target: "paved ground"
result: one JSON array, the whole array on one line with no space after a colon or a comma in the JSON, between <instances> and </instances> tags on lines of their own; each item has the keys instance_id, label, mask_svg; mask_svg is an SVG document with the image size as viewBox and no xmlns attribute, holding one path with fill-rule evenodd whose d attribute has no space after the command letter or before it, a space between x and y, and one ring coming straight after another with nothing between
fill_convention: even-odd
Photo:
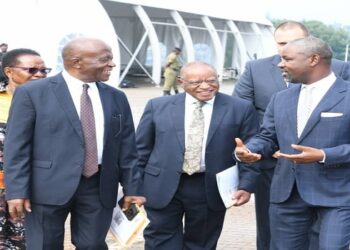
<instances>
[{"instance_id":1,"label":"paved ground","mask_svg":"<svg viewBox=\"0 0 350 250\"><path fill-rule=\"evenodd\" d=\"M241 207L233 207L228 210L226 216L223 231L218 244L218 250L251 250L255 249L255 223L254 200L253 197L250 202ZM127 94L133 113L136 126L142 113L147 100L154 97L162 95L162 89L151 85L150 84L140 86L137 88L127 88L122 90ZM113 236L109 234L107 238L107 242L110 250L125 249L115 243ZM226 82L221 85L221 89L220 91L228 94L232 94L233 82ZM128 249L133 250L143 250L143 242L142 237L139 237L136 243ZM69 230L66 230L65 250L72 250L74 249L70 243ZM68 228L69 223L67 220L67 224L66 228Z\"/></svg>"}]
</instances>

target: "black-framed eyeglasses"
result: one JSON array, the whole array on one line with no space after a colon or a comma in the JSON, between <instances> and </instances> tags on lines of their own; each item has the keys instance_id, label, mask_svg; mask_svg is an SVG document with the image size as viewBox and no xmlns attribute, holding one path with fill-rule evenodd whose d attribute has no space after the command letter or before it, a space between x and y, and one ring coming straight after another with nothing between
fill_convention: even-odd
<instances>
[{"instance_id":1,"label":"black-framed eyeglasses","mask_svg":"<svg viewBox=\"0 0 350 250\"><path fill-rule=\"evenodd\" d=\"M50 73L52 69L50 68L44 68L28 67L12 66L14 68L18 68L26 71L30 74L33 75L39 72L42 74L46 74Z\"/></svg>"},{"instance_id":2,"label":"black-framed eyeglasses","mask_svg":"<svg viewBox=\"0 0 350 250\"><path fill-rule=\"evenodd\" d=\"M180 77L179 78L179 79L190 85L194 86L198 86L204 82L210 85L216 85L218 84L218 80L217 78L213 78L201 80L187 80Z\"/></svg>"}]
</instances>

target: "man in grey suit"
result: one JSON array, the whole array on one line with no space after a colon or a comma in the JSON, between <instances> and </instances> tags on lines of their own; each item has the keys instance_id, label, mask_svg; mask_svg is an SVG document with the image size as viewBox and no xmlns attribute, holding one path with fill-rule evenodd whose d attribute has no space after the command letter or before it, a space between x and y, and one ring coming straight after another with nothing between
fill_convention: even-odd
<instances>
[{"instance_id":1,"label":"man in grey suit","mask_svg":"<svg viewBox=\"0 0 350 250\"><path fill-rule=\"evenodd\" d=\"M276 94L271 100L265 113L260 133L245 145L237 138L236 157L245 162L253 162L265 157L271 156L274 152L279 151L276 155L278 159L271 186L270 220L271 228L271 250L308 249L309 245L308 233L316 216L319 222L319 249L348 249L350 241L350 116L350 84L334 74L331 69L332 52L329 46L320 39L311 36L290 42L281 51L282 60L279 64L283 71L283 76L289 79L293 83L300 83Z\"/></svg>"},{"instance_id":2,"label":"man in grey suit","mask_svg":"<svg viewBox=\"0 0 350 250\"><path fill-rule=\"evenodd\" d=\"M123 207L128 208L131 202L141 205L144 201L143 197L136 196L139 177L136 167L137 156L133 120L128 101L123 93L101 82L108 80L114 66L111 48L101 40L92 38L78 38L68 43L63 50L64 71L54 76L29 83L16 89L9 117L5 147L6 198L10 215L14 218L25 216L25 231L28 250L63 250L64 225L69 212L71 217L71 231L72 243L79 249L99 250L108 249L105 240L111 221L113 209L116 204L119 182L123 185L125 195Z\"/></svg>"},{"instance_id":3,"label":"man in grey suit","mask_svg":"<svg viewBox=\"0 0 350 250\"><path fill-rule=\"evenodd\" d=\"M142 189L147 200L146 209L150 223L144 231L145 243L145 249L150 250L188 249L195 250L203 249L208 250L214 250L222 229L226 209L219 194L215 174L228 168L236 163L231 156L235 146L234 137L240 135L247 139L255 134L258 128L257 116L252 104L247 101L229 96L218 92L219 86L217 72L212 66L201 62L192 62L181 68L179 82L186 92L178 95L156 98L149 101L139 124L136 135L139 158L138 164L143 176ZM259 173L257 167L251 166L240 167L240 176L239 189L234 195L237 205L241 205L247 202L254 189L256 177ZM199 132L196 125L203 124ZM184 216L184 226L182 222Z\"/></svg>"},{"instance_id":4,"label":"man in grey suit","mask_svg":"<svg viewBox=\"0 0 350 250\"><path fill-rule=\"evenodd\" d=\"M286 44L290 41L308 36L309 32L303 24L293 21L288 21L280 24L276 27L274 35L275 40L278 51L278 55L248 62L243 73L235 87L233 95L250 101L253 103L258 113L260 122L261 123L266 108L271 98L274 94L287 88L289 83L288 79L284 79L278 66L281 60L281 51ZM257 250L269 250L270 232L268 213L271 181L276 163L276 159L270 157L260 162L262 172L259 178L255 194L257 230ZM345 80L350 80L350 64L334 59L332 62L332 69L335 74Z\"/></svg>"}]
</instances>

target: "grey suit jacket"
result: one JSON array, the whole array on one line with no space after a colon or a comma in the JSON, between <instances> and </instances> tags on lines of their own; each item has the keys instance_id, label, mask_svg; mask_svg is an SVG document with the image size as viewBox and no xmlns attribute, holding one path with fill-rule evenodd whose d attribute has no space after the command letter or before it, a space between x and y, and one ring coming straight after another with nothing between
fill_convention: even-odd
<instances>
[{"instance_id":1,"label":"grey suit jacket","mask_svg":"<svg viewBox=\"0 0 350 250\"><path fill-rule=\"evenodd\" d=\"M84 159L84 140L80 120L71 97L66 83L61 74L41 80L31 82L16 89L11 108L7 128L7 134L4 153L5 158L6 199L27 198L36 203L51 205L61 205L69 201L74 194L79 184L82 174ZM97 83L104 112L104 147L100 178L100 198L103 205L108 208L115 207L119 180L122 184L127 195L136 194L137 182L137 174L136 165L137 157L133 121L129 105L123 93L103 83Z\"/></svg>"},{"instance_id":2,"label":"grey suit jacket","mask_svg":"<svg viewBox=\"0 0 350 250\"><path fill-rule=\"evenodd\" d=\"M164 208L172 199L177 189L181 177L184 158L185 146L184 116L185 108L185 94L180 94L169 97L162 97L153 99L148 102L138 127L136 135L139 157L138 166L143 176L142 190L147 199L147 206L154 208ZM238 137L247 139L256 133L258 128L258 119L254 108L249 102L220 93L218 93L215 99L211 121L208 134L205 157L206 169L205 175L206 183L205 187L209 206L214 210L221 210L225 209L224 205L219 195L215 175L219 172L235 164L232 154L235 147L234 137ZM240 188L252 192L254 192L255 182L259 172L256 166L245 166L240 169Z\"/></svg>"},{"instance_id":3,"label":"grey suit jacket","mask_svg":"<svg viewBox=\"0 0 350 250\"><path fill-rule=\"evenodd\" d=\"M297 137L297 106L300 89L300 86L296 85L284 91L277 93L272 99L266 111L260 133L254 138L247 143L247 147L253 152L261 153L264 156L269 156L277 150L289 154L300 153L291 148L291 144L297 144L322 149L326 156L325 163L299 164L295 164L289 161L283 159L279 159L275 170L271 188L271 202L278 203L286 201L290 195L294 184L296 183L299 193L303 200L313 205L334 207L341 206L349 206L350 202L350 193L345 190L350 190L350 84L338 77L337 80L315 109L311 115L300 138ZM338 113L334 116L328 116L323 114L326 113Z\"/></svg>"}]
</instances>

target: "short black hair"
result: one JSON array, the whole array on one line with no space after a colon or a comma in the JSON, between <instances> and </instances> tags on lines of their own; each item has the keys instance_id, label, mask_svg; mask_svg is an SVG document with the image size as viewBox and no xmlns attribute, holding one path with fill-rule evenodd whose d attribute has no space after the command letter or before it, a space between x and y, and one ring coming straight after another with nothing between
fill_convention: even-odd
<instances>
[{"instance_id":1,"label":"short black hair","mask_svg":"<svg viewBox=\"0 0 350 250\"><path fill-rule=\"evenodd\" d=\"M8 44L6 43L2 43L1 42L0 47L4 46L8 46Z\"/></svg>"},{"instance_id":2,"label":"short black hair","mask_svg":"<svg viewBox=\"0 0 350 250\"><path fill-rule=\"evenodd\" d=\"M30 55L39 56L41 55L37 52L31 49L23 48L17 48L19 49L15 49L11 50L4 54L3 58L2 56L2 61L1 65L3 73L7 80L7 77L4 71L5 68L8 67L14 66L18 64L18 57L22 56L23 55Z\"/></svg>"},{"instance_id":3,"label":"short black hair","mask_svg":"<svg viewBox=\"0 0 350 250\"><path fill-rule=\"evenodd\" d=\"M278 29L284 30L294 28L298 28L302 30L305 36L306 37L310 35L309 31L306 26L302 23L300 22L294 21L288 20L290 21L285 21L279 24L275 27L275 34Z\"/></svg>"},{"instance_id":4,"label":"short black hair","mask_svg":"<svg viewBox=\"0 0 350 250\"><path fill-rule=\"evenodd\" d=\"M178 47L175 47L174 50L181 52L183 51Z\"/></svg>"}]
</instances>

